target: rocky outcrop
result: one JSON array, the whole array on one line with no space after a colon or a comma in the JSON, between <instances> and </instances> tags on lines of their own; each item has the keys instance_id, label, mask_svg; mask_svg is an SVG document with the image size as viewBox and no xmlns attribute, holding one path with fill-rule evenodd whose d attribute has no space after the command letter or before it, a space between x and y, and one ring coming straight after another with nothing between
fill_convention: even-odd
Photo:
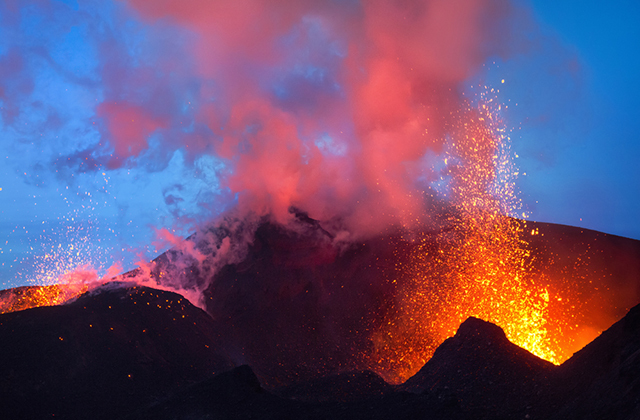
<instances>
[{"instance_id":1,"label":"rocky outcrop","mask_svg":"<svg viewBox=\"0 0 640 420\"><path fill-rule=\"evenodd\" d=\"M112 284L107 288L85 294L72 303L53 307L41 307L0 315L0 408L3 418L79 418L112 419L138 406L142 406L167 395L185 385L196 382L233 367L232 361L225 355L223 338L219 335L212 318L178 294L142 287L118 287Z\"/></svg>"},{"instance_id":2,"label":"rocky outcrop","mask_svg":"<svg viewBox=\"0 0 640 420\"><path fill-rule=\"evenodd\" d=\"M555 368L552 364L543 360L510 342L501 328L488 322L472 317L461 324L456 334L439 346L434 355L419 372L403 384L401 388L409 391L445 394L456 399L465 411L474 412L478 418L483 418L485 412L494 415L513 416L526 406L526 399L532 394L538 393L543 385L543 378Z\"/></svg>"}]
</instances>

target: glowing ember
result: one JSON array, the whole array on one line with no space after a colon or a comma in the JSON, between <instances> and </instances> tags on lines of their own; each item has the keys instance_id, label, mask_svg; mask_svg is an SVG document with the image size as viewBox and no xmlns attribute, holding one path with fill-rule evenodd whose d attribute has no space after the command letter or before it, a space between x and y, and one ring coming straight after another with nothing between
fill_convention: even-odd
<instances>
[{"instance_id":1,"label":"glowing ember","mask_svg":"<svg viewBox=\"0 0 640 420\"><path fill-rule=\"evenodd\" d=\"M87 266L81 266L53 277L50 273L47 278L49 285L35 286L29 286L0 291L0 313L12 312L37 307L58 305L63 304L96 287L115 279L114 276L122 270L121 266L117 264L107 269L107 275L103 278L99 277L96 270ZM51 266L60 269L61 263L55 261Z\"/></svg>"},{"instance_id":2,"label":"glowing ember","mask_svg":"<svg viewBox=\"0 0 640 420\"><path fill-rule=\"evenodd\" d=\"M26 280L34 285L0 291L0 313L12 312L36 307L60 305L76 297L94 287L108 281L122 271L121 265L115 264L107 270L102 279L92 265L96 252L89 240L89 235L83 234L84 227L69 227L66 232L73 240L68 244L47 245L51 248L42 255L35 255L33 262L33 276Z\"/></svg>"},{"instance_id":3,"label":"glowing ember","mask_svg":"<svg viewBox=\"0 0 640 420\"><path fill-rule=\"evenodd\" d=\"M87 252L88 240L85 236L79 246L72 243L65 247L61 245L53 248L43 256L36 256L34 263L34 277L28 281L35 285L0 291L0 313L12 312L36 307L60 305L89 290L90 286L97 284L99 277L97 271L90 266L91 253ZM121 270L121 266L117 265L107 270L107 278L116 274Z\"/></svg>"},{"instance_id":4,"label":"glowing ember","mask_svg":"<svg viewBox=\"0 0 640 420\"><path fill-rule=\"evenodd\" d=\"M478 106L455 115L455 125L445 160L448 178L446 195L453 208L444 218L442 230L431 235L423 234L413 252L410 265L398 267L399 277L396 307L383 327L374 336L375 350L371 361L377 371L391 382L402 382L419 370L443 341L454 334L460 323L472 315L501 326L510 340L540 357L557 364L568 358L566 340L559 334L550 334L550 323L555 330L569 327L568 317L550 318L549 309L552 299L557 303L563 299L552 295L545 278L533 268L534 263L527 241L527 235L535 235L536 231L525 231L526 223L512 218L521 207L515 193L514 181L517 174L512 163L509 143L498 114L500 107L491 107L492 100L483 95Z\"/></svg>"},{"instance_id":5,"label":"glowing ember","mask_svg":"<svg viewBox=\"0 0 640 420\"><path fill-rule=\"evenodd\" d=\"M28 286L12 289L0 291L0 314L18 311L43 306L52 306L62 304L74 298L88 290L87 285L83 284L55 284L47 286Z\"/></svg>"}]
</instances>

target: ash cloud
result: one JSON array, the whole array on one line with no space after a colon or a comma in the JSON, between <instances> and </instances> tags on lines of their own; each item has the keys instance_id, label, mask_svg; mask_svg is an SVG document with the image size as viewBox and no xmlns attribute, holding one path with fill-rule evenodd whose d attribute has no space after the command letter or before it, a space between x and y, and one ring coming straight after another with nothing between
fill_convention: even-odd
<instances>
[{"instance_id":1,"label":"ash cloud","mask_svg":"<svg viewBox=\"0 0 640 420\"><path fill-rule=\"evenodd\" d=\"M121 183L134 183L135 187L121 187L119 196L129 195L145 184L153 184L163 211L161 226L193 231L195 225L218 219L225 210L233 209L233 218L255 221L265 217L295 227L293 207L321 223L338 242L356 241L379 233L390 227L410 227L431 222L425 207L425 187L440 174L424 164L426 157L442 153L455 113L466 106L459 87L492 56L509 54L518 49L518 37L513 30L524 19L512 2L501 0L467 0L455 4L442 0L420 1L217 1L165 2L133 0L116 2L86 2L73 7L60 2L34 1L29 8L4 7L2 17L13 36L13 48L0 54L0 73L9 75L1 81L7 100L5 123L31 141L15 154L29 148L38 164L52 167L59 182L74 185L85 174L108 172ZM143 200L137 196L119 205L118 218L131 221L134 210L149 216L158 206L152 203L142 211ZM20 26L35 26L49 15L57 17L24 39L20 38ZM74 95L61 94L61 85L75 87ZM28 131L22 123L28 113L32 116ZM40 54L32 55L33 46L42 46ZM34 107L37 99L51 107ZM44 82L41 70L45 69L50 83Z\"/></svg>"},{"instance_id":2,"label":"ash cloud","mask_svg":"<svg viewBox=\"0 0 640 420\"><path fill-rule=\"evenodd\" d=\"M476 73L489 56L508 55L519 47L513 23L526 18L507 0L468 0L454 5L446 1L302 1L298 2L266 1L192 1L187 8L181 2L132 0L112 3L91 2L75 5L35 0L30 8L4 7L2 18L13 35L12 48L0 56L0 74L4 74L2 92L6 97L3 119L38 146L49 149L37 157L53 167L59 180L73 185L79 174L123 169L168 174L173 159L182 160L185 178L160 186L163 191L194 177L211 183L190 194L192 210L181 210L179 200L168 198L167 209L172 215L198 213L200 223L210 208L217 213L236 204L241 212L272 216L279 222L290 221L292 206L308 213L311 218L327 222L339 218L355 237L373 234L388 226L417 224L424 215L423 190L435 173L424 165L424 156L442 152L453 112L465 105L460 93L460 84ZM47 14L56 18L22 40L19 26L37 25ZM31 121L27 132L17 117L42 113L41 121ZM78 89L73 95L54 91L65 83ZM203 170L211 156L221 164ZM38 96L48 107L33 108ZM50 82L42 81L41 72L46 71ZM46 139L33 135L46 132Z\"/></svg>"},{"instance_id":3,"label":"ash cloud","mask_svg":"<svg viewBox=\"0 0 640 420\"><path fill-rule=\"evenodd\" d=\"M191 154L214 153L228 164L229 171L223 178L223 185L237 196L239 211L271 216L281 224L291 220L290 207L302 209L313 219L324 221L339 218L356 237L376 233L390 225L413 225L424 216L424 185L419 182L435 175L422 165L426 153L440 153L451 122L451 114L464 105L458 85L476 72L489 56L506 53L513 45L506 22L514 17L511 3L504 1L470 0L461 5L443 1L303 2L255 1L191 2L187 9L178 1L156 2L135 0L128 2L149 24L168 23L191 30L195 39L188 52L194 61L193 77L201 81L192 105L194 132L183 132L182 141ZM138 155L144 144L127 140L132 135L139 139L142 132L167 129L143 116L120 136L116 130L109 130L115 148L122 157ZM123 126L117 123L126 102L102 114L106 125ZM151 106L155 102L149 100L140 106Z\"/></svg>"}]
</instances>

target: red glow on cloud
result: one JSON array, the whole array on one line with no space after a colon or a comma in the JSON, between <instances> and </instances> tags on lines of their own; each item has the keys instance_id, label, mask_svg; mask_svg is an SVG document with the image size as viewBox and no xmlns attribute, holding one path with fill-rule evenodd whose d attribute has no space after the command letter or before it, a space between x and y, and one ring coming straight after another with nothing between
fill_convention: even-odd
<instances>
[{"instance_id":1,"label":"red glow on cloud","mask_svg":"<svg viewBox=\"0 0 640 420\"><path fill-rule=\"evenodd\" d=\"M172 233L166 228L162 228L160 229L155 229L155 234L156 240L152 244L156 249L160 249L164 248L173 247L180 245L185 239Z\"/></svg>"},{"instance_id":2,"label":"red glow on cloud","mask_svg":"<svg viewBox=\"0 0 640 420\"><path fill-rule=\"evenodd\" d=\"M131 156L137 156L148 147L147 138L157 129L166 126L166 123L161 119L153 117L149 112L142 107L127 103L117 102L103 102L97 108L97 116L104 119L106 127L110 134L110 143L114 149L114 153L113 160L110 162L115 168L123 163L119 159L123 160Z\"/></svg>"},{"instance_id":3,"label":"red glow on cloud","mask_svg":"<svg viewBox=\"0 0 640 420\"><path fill-rule=\"evenodd\" d=\"M188 155L214 151L229 162L232 169L223 181L234 193L239 193L240 207L260 215L272 213L278 221L286 220L291 205L309 212L310 216L324 221L339 216L354 230L363 233L391 224L414 222L422 204L416 177L430 174L418 164L427 152L441 153L452 114L463 102L457 85L478 70L488 55L505 51L499 28L510 12L507 2L488 0L468 0L461 4L441 0L393 2L389 1L348 2L286 1L160 1L132 0L127 2L149 21L167 19L196 33L198 39L190 46L198 79L215 81L216 89L201 88L195 119L222 140L207 140L199 133L185 134ZM117 156L138 155L146 146L144 138L161 125L140 108L113 110L106 104ZM315 141L324 135L342 153L328 153ZM282 83L283 94L274 93L273 83ZM128 117L135 112L139 123L129 123Z\"/></svg>"}]
</instances>

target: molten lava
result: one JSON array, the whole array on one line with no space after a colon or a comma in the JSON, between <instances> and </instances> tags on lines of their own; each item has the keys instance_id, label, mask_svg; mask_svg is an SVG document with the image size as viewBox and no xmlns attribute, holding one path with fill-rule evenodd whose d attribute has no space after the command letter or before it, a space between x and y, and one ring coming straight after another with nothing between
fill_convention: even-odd
<instances>
[{"instance_id":1,"label":"molten lava","mask_svg":"<svg viewBox=\"0 0 640 420\"><path fill-rule=\"evenodd\" d=\"M56 284L44 286L26 286L0 291L0 314L18 311L43 306L53 306L62 304L78 296L88 290L87 284L74 284L66 283L64 284Z\"/></svg>"},{"instance_id":2,"label":"molten lava","mask_svg":"<svg viewBox=\"0 0 640 420\"><path fill-rule=\"evenodd\" d=\"M528 242L529 238L540 233L537 229L529 229L526 222L509 216L517 216L521 206L516 196L514 181L518 174L512 164L508 138L504 133L499 116L500 107L491 106L492 101L481 98L480 105L458 114L447 154L448 200L455 206L444 218L441 232L419 235L409 265L398 267L398 293L395 307L382 327L374 335L375 351L371 362L378 365L375 370L389 381L400 384L417 372L446 338L453 336L459 325L471 315L499 325L512 342L540 357L556 364L563 362L576 350L573 318L580 312L580 304L572 299L569 291L554 287L535 259Z\"/></svg>"}]
</instances>

